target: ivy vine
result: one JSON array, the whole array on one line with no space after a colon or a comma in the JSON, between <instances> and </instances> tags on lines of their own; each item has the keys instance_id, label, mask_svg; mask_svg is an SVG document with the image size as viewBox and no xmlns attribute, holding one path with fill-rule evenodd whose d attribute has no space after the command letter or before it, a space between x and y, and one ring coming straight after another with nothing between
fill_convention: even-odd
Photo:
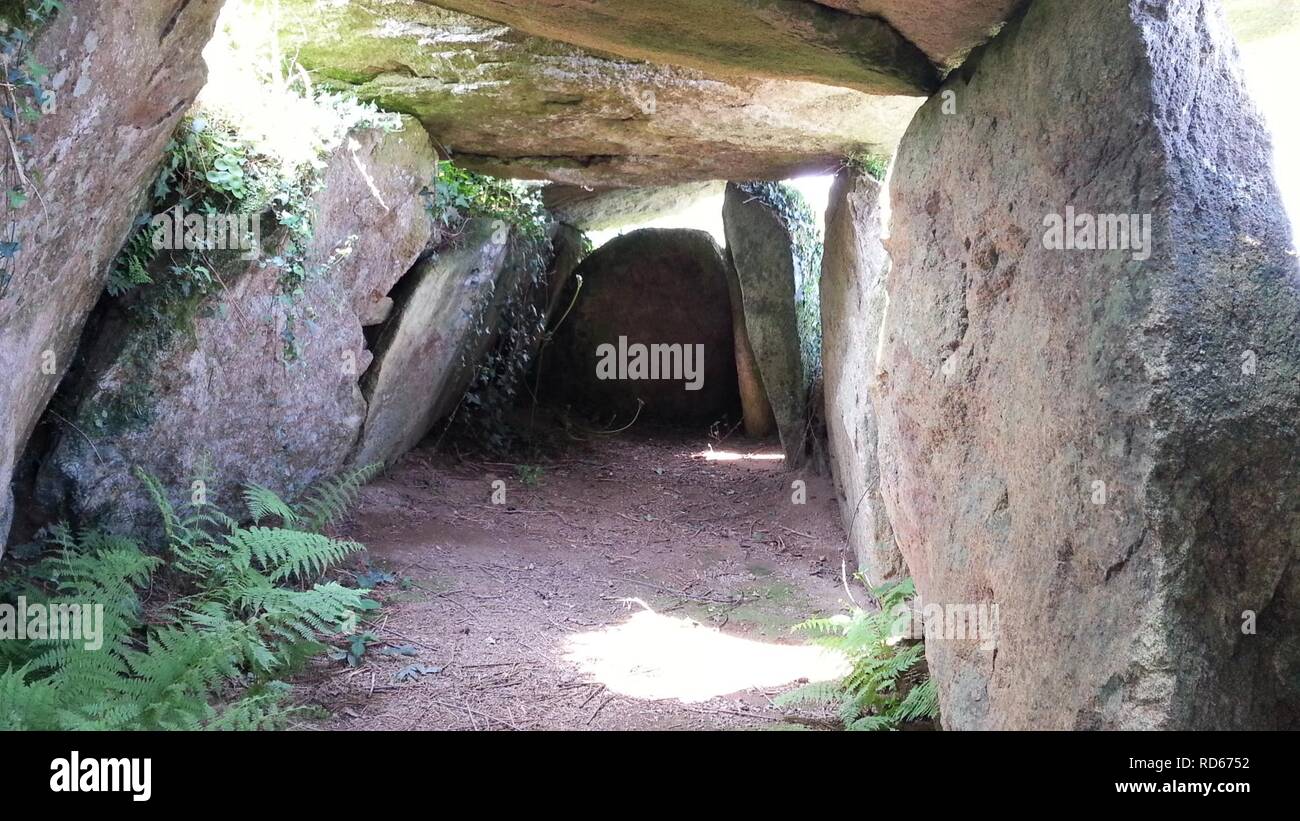
<instances>
[{"instance_id":1,"label":"ivy vine","mask_svg":"<svg viewBox=\"0 0 1300 821\"><path fill-rule=\"evenodd\" d=\"M324 160L337 145L332 140L320 144L317 162L290 168L243 134L238 124L201 110L185 116L166 148L163 163L153 186L149 211L137 219L133 232L111 266L106 292L122 309L131 330L119 360L132 376L110 394L85 407L82 421L92 433L109 433L149 421L152 403L147 377L180 333L194 333L194 320L204 309L224 317L228 304L207 298L225 288L254 265L269 266L277 270L278 290L275 303L283 318L281 332L282 360L287 366L302 360L298 329L308 310L301 298L310 279L325 275L350 253L350 241L320 265L310 266L307 257L315 236L314 199L323 185ZM159 250L153 217L179 207L184 214L200 216L246 214L269 225L261 232L262 247L275 253L254 263L239 253L216 254L206 246ZM336 119L338 139L355 128L397 128L401 121L346 96L322 92L314 100Z\"/></svg>"},{"instance_id":2,"label":"ivy vine","mask_svg":"<svg viewBox=\"0 0 1300 821\"><path fill-rule=\"evenodd\" d=\"M3 177L5 220L0 233L0 301L5 298L16 275L17 258L22 248L23 239L19 233L19 215L33 197L39 198L39 175L27 172L25 159L34 141L34 126L53 103L53 93L44 86L50 72L34 58L33 51L37 36L63 8L61 0L8 0L0 4L0 68L4 72L3 98L0 102L0 125L5 143Z\"/></svg>"},{"instance_id":3,"label":"ivy vine","mask_svg":"<svg viewBox=\"0 0 1300 821\"><path fill-rule=\"evenodd\" d=\"M485 293L475 308L477 338L491 335L495 339L484 360L477 364L473 378L450 423L459 435L490 452L507 452L517 443L518 435L509 423L509 413L523 397L527 375L546 332L545 296L553 251L549 233L550 218L542 202L540 187L478 174L458 167L450 162L441 162L436 180L429 190L429 206L436 223L455 238L470 219L494 220L497 238L508 244L505 265L520 268L509 294ZM489 323L493 306L499 306L496 323Z\"/></svg>"},{"instance_id":4,"label":"ivy vine","mask_svg":"<svg viewBox=\"0 0 1300 821\"><path fill-rule=\"evenodd\" d=\"M756 199L777 215L791 235L795 274L796 313L806 387L810 386L821 374L821 358L822 336L820 309L820 288L824 243L811 207L799 191L784 183L766 182L750 182L739 186L747 195Z\"/></svg>"}]
</instances>

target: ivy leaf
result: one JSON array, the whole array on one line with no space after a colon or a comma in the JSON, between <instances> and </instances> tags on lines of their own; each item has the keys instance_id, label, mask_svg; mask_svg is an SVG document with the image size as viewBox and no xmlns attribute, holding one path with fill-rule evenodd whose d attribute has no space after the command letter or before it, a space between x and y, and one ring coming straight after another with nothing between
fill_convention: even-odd
<instances>
[{"instance_id":1,"label":"ivy leaf","mask_svg":"<svg viewBox=\"0 0 1300 821\"><path fill-rule=\"evenodd\" d=\"M13 258L19 251L21 247L19 243L5 241L0 243L0 259L6 259Z\"/></svg>"},{"instance_id":2,"label":"ivy leaf","mask_svg":"<svg viewBox=\"0 0 1300 821\"><path fill-rule=\"evenodd\" d=\"M50 73L49 69L38 62L33 58L29 57L26 64L27 72L32 80L39 82L48 77Z\"/></svg>"},{"instance_id":3,"label":"ivy leaf","mask_svg":"<svg viewBox=\"0 0 1300 821\"><path fill-rule=\"evenodd\" d=\"M24 206L28 200L28 195L20 188L9 189L7 193L9 204L12 209L18 209Z\"/></svg>"}]
</instances>

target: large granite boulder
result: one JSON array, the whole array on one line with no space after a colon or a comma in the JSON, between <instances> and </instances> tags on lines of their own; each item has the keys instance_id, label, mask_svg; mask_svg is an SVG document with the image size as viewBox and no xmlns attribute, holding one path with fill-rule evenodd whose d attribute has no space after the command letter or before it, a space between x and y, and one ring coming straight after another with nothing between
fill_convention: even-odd
<instances>
[{"instance_id":1,"label":"large granite boulder","mask_svg":"<svg viewBox=\"0 0 1300 821\"><path fill-rule=\"evenodd\" d=\"M829 458L848 538L858 560L858 567L874 586L907 576L881 493L877 449L877 424L870 394L886 300L884 285L890 262L882 242L882 186L872 178L856 170L844 170L834 181L827 214L821 297L823 379Z\"/></svg>"},{"instance_id":2,"label":"large granite boulder","mask_svg":"<svg viewBox=\"0 0 1300 821\"><path fill-rule=\"evenodd\" d=\"M375 343L375 360L362 385L370 407L355 462L359 465L387 464L416 446L435 424L456 409L495 338L503 308L512 293L518 293L525 275L524 248L512 229L493 219L469 220L454 243L421 262L401 283L397 309L380 330Z\"/></svg>"},{"instance_id":3,"label":"large granite boulder","mask_svg":"<svg viewBox=\"0 0 1300 821\"><path fill-rule=\"evenodd\" d=\"M899 544L926 606L945 609L949 625L926 642L930 669L939 683L944 724L952 728L1165 728L1296 727L1300 722L1300 438L1295 421L1300 413L1300 271L1270 170L1270 140L1243 88L1235 47L1217 3L1078 0L1036 3L949 79L909 127L893 171L889 296L873 402L878 412L881 486ZM975 640L960 640L952 622L983 607L989 619Z\"/></svg>"},{"instance_id":4,"label":"large granite boulder","mask_svg":"<svg viewBox=\"0 0 1300 821\"><path fill-rule=\"evenodd\" d=\"M938 75L929 58L888 23L880 8L850 14L845 3L790 2L786 0L659 0L651 4L640 0L547 0L437 0L438 5L504 23L533 34L639 60L682 66L726 75L801 80L854 88L873 94L923 94L933 89ZM1012 0L958 0L960 5L978 8L985 28L998 23ZM941 19L960 18L965 9L930 1L926 25ZM903 9L916 0L887 0L869 5ZM949 48L968 48L977 42L960 42Z\"/></svg>"},{"instance_id":5,"label":"large granite boulder","mask_svg":"<svg viewBox=\"0 0 1300 821\"><path fill-rule=\"evenodd\" d=\"M628 226L643 226L657 219L685 211L708 199L722 197L725 189L725 181L703 181L676 185L645 188L616 188L594 189L558 184L547 185L542 191L546 207L559 219L587 231L599 231L616 229Z\"/></svg>"},{"instance_id":6,"label":"large granite boulder","mask_svg":"<svg viewBox=\"0 0 1300 821\"><path fill-rule=\"evenodd\" d=\"M921 100L915 96L879 96L807 82L756 77L718 77L687 68L632 61L521 33L501 25L451 12L418 0L320 2L316 0L279 0L281 45L319 78L347 84L362 98L418 117L461 166L501 176L553 180L581 186L648 187L715 179L780 179L834 168L844 156L858 152L890 154Z\"/></svg>"},{"instance_id":7,"label":"large granite boulder","mask_svg":"<svg viewBox=\"0 0 1300 821\"><path fill-rule=\"evenodd\" d=\"M671 423L707 425L725 418L737 420L739 407L731 311L725 257L708 232L683 229L642 229L616 238L589 255L574 274L582 279L573 310L559 327L541 362L545 400L570 406L582 416L607 420L614 414L623 425L635 418Z\"/></svg>"},{"instance_id":8,"label":"large granite boulder","mask_svg":"<svg viewBox=\"0 0 1300 821\"><path fill-rule=\"evenodd\" d=\"M785 216L759 191L729 183L726 192L723 216L729 256L737 274L745 321L745 330L754 360L784 447L787 466L799 466L805 458L808 388L802 359L796 296L796 282L799 276L794 239Z\"/></svg>"},{"instance_id":9,"label":"large granite boulder","mask_svg":"<svg viewBox=\"0 0 1300 821\"><path fill-rule=\"evenodd\" d=\"M68 367L85 319L104 288L109 266L143 205L163 150L181 117L203 85L205 70L200 54L212 32L220 5L219 0L199 0L179 5L173 0L141 0L129 3L105 3L98 0L65 0L62 9L34 45L33 60L51 71L44 84L54 98L40 120L15 126L26 177L36 182L23 209L7 211L5 237L20 244L15 256L4 260L0 304L0 413L6 421L0 428L0 553L12 518L10 484L14 463Z\"/></svg>"},{"instance_id":10,"label":"large granite boulder","mask_svg":"<svg viewBox=\"0 0 1300 821\"><path fill-rule=\"evenodd\" d=\"M971 49L986 41L1019 6L1023 5L1023 0L817 0L820 4L855 14L877 16L886 21L904 37L922 50L942 69L947 70L959 65Z\"/></svg>"},{"instance_id":11,"label":"large granite boulder","mask_svg":"<svg viewBox=\"0 0 1300 821\"><path fill-rule=\"evenodd\" d=\"M421 192L435 173L436 155L422 127L408 119L402 131L355 131L328 161L320 192L314 197L315 235L305 261L310 274L297 297L284 298L279 260L288 239L282 231L263 238L264 258L247 262L238 251L210 252L225 285L197 306L190 329L168 334L160 350L156 330L112 309L86 334L78 377L68 385L67 417L76 427L51 419L59 432L40 468L36 498L49 517L99 521L120 530L141 530L155 524L155 515L132 472L138 467L150 472L170 488L189 488L193 479L205 480L208 501L236 510L241 485L253 481L291 498L316 481L349 468L368 410L359 382L372 362L362 327L383 317L389 293L426 250L434 231Z\"/></svg>"}]
</instances>

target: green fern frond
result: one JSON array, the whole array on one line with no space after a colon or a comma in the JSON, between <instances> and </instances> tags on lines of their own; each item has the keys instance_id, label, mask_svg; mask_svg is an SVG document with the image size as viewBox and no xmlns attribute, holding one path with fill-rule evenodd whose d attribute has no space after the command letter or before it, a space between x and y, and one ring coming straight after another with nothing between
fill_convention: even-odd
<instances>
[{"instance_id":1,"label":"green fern frond","mask_svg":"<svg viewBox=\"0 0 1300 821\"><path fill-rule=\"evenodd\" d=\"M895 715L903 722L914 721L937 716L939 707L937 685L933 678L928 678L911 689L895 711Z\"/></svg>"},{"instance_id":2,"label":"green fern frond","mask_svg":"<svg viewBox=\"0 0 1300 821\"><path fill-rule=\"evenodd\" d=\"M324 647L320 637L337 632L373 604L364 598L366 592L331 582L300 590L291 585L319 575L363 547L293 528L304 520L267 489L251 486L246 495L253 517L277 516L286 528L242 527L214 506L200 505L182 517L154 476L136 472L162 517L166 540L159 553L166 557L167 587L181 591L172 601L151 607L147 624L140 596L164 565L163 557L145 552L137 542L93 531L76 532L64 525L51 530L52 553L33 566L22 582L5 581L2 593L19 592L33 600L60 607L92 602L102 606L102 647L91 651L86 643L49 640L0 643L0 729L70 730L265 729L283 725L292 711L282 705L284 690L276 678L295 670ZM313 515L338 515L368 474L362 471L322 489Z\"/></svg>"},{"instance_id":3,"label":"green fern frond","mask_svg":"<svg viewBox=\"0 0 1300 821\"><path fill-rule=\"evenodd\" d=\"M246 551L267 574L272 582L306 578L310 575L319 575L342 561L349 555L364 550L364 546L356 542L336 540L316 534L293 530L256 527L237 530L225 539L239 551Z\"/></svg>"},{"instance_id":4,"label":"green fern frond","mask_svg":"<svg viewBox=\"0 0 1300 821\"><path fill-rule=\"evenodd\" d=\"M300 708L287 708L283 705L288 688L278 682L273 682L261 691L247 694L233 703L223 707L208 725L207 729L230 731L257 731L282 729L294 714L300 712Z\"/></svg>"},{"instance_id":5,"label":"green fern frond","mask_svg":"<svg viewBox=\"0 0 1300 821\"><path fill-rule=\"evenodd\" d=\"M159 480L146 471L136 467L135 474L144 485L148 494L161 515L163 520L164 531L169 541L176 539L181 527L181 523L174 507L168 498L165 490Z\"/></svg>"},{"instance_id":6,"label":"green fern frond","mask_svg":"<svg viewBox=\"0 0 1300 821\"><path fill-rule=\"evenodd\" d=\"M840 703L844 696L843 688L836 682L814 682L777 696L772 700L777 707L790 707L804 705L828 705Z\"/></svg>"},{"instance_id":7,"label":"green fern frond","mask_svg":"<svg viewBox=\"0 0 1300 821\"><path fill-rule=\"evenodd\" d=\"M341 520L359 499L361 488L376 477L382 470L382 464L374 464L359 468L341 476L322 483L311 491L301 504L303 529L319 532Z\"/></svg>"},{"instance_id":8,"label":"green fern frond","mask_svg":"<svg viewBox=\"0 0 1300 821\"><path fill-rule=\"evenodd\" d=\"M882 715L864 715L849 721L846 725L846 729L852 731L884 731L896 729L898 722L891 717Z\"/></svg>"},{"instance_id":9,"label":"green fern frond","mask_svg":"<svg viewBox=\"0 0 1300 821\"><path fill-rule=\"evenodd\" d=\"M815 618L807 620L792 627L793 631L803 633L813 637L842 636L849 621L848 616L839 615L834 617L824 618Z\"/></svg>"},{"instance_id":10,"label":"green fern frond","mask_svg":"<svg viewBox=\"0 0 1300 821\"><path fill-rule=\"evenodd\" d=\"M286 527L292 527L298 524L300 519L297 513L275 492L265 487L255 484L250 484L245 487L244 497L249 514L255 523L259 523L264 519L270 516L278 517Z\"/></svg>"},{"instance_id":11,"label":"green fern frond","mask_svg":"<svg viewBox=\"0 0 1300 821\"><path fill-rule=\"evenodd\" d=\"M838 704L841 719L848 730L890 730L903 723L938 717L937 686L924 673L924 644L917 642L899 641L893 634L897 614L916 593L911 578L899 583L883 586L872 591L881 609L877 611L853 610L850 614L805 621L794 629L809 636L814 643L844 654L852 667L841 681L807 685L777 697L774 701L778 706L824 703Z\"/></svg>"}]
</instances>

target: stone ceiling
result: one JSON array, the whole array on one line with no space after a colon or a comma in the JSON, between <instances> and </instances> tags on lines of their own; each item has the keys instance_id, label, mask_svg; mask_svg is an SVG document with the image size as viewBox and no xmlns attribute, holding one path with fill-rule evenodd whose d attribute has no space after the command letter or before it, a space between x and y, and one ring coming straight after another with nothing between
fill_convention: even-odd
<instances>
[{"instance_id":1,"label":"stone ceiling","mask_svg":"<svg viewBox=\"0 0 1300 821\"><path fill-rule=\"evenodd\" d=\"M892 154L916 110L942 77L1024 5L1024 0L516 0L279 0L281 43L314 75L350 84L361 97L419 118L445 153L469 168L505 176L548 180L589 188L645 187L724 179L777 179L832 170L853 154ZM1226 0L1238 31L1247 41L1299 16L1296 0Z\"/></svg>"},{"instance_id":2,"label":"stone ceiling","mask_svg":"<svg viewBox=\"0 0 1300 821\"><path fill-rule=\"evenodd\" d=\"M842 87L765 77L713 76L696 70L608 56L411 0L281 0L281 46L317 76L349 83L362 98L419 118L446 153L467 167L505 176L545 179L585 186L650 186L714 179L776 179L835 170L849 154L891 154L922 97L870 95Z\"/></svg>"},{"instance_id":3,"label":"stone ceiling","mask_svg":"<svg viewBox=\"0 0 1300 821\"><path fill-rule=\"evenodd\" d=\"M875 94L928 94L940 79L931 59L882 18L862 15L807 0L513 0L421 0L426 3L501 22L531 34L637 60L683 66L726 76L752 76L827 83ZM947 16L957 16L952 7L1006 6L1013 0L920 0L924 7L948 6ZM882 5L905 7L918 0L887 0Z\"/></svg>"},{"instance_id":4,"label":"stone ceiling","mask_svg":"<svg viewBox=\"0 0 1300 821\"><path fill-rule=\"evenodd\" d=\"M969 51L989 38L1025 0L726 0L464 0L424 0L438 5L505 23L529 33L639 59L685 65L702 70L807 80L851 87L871 93L928 92L940 73L957 65Z\"/></svg>"}]
</instances>

